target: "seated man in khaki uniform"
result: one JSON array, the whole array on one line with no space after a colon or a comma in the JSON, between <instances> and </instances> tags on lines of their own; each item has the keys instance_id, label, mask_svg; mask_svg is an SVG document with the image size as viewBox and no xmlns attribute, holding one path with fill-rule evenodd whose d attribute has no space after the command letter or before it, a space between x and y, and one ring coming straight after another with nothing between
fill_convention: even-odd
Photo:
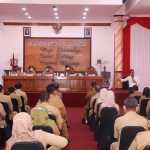
<instances>
[{"instance_id":1,"label":"seated man in khaki uniform","mask_svg":"<svg viewBox=\"0 0 150 150\"><path fill-rule=\"evenodd\" d=\"M10 87L9 86L8 91L10 95L11 99L16 99L18 102L18 107L20 113L21 111L22 104L21 97L17 95L16 96L15 89L14 87Z\"/></svg>"},{"instance_id":2,"label":"seated man in khaki uniform","mask_svg":"<svg viewBox=\"0 0 150 150\"><path fill-rule=\"evenodd\" d=\"M0 83L0 102L4 102L8 104L9 110L10 111L9 115L9 119L12 120L15 115L18 113L14 111L13 112L13 107L12 102L10 96L4 95L3 92L4 94L3 87Z\"/></svg>"},{"instance_id":3,"label":"seated man in khaki uniform","mask_svg":"<svg viewBox=\"0 0 150 150\"><path fill-rule=\"evenodd\" d=\"M30 114L30 107L31 106L27 105L28 101L28 98L26 93L22 91L22 84L20 83L16 83L15 86L16 90L15 91L16 95L20 96L21 98L21 95L24 99L24 103L26 112L29 114Z\"/></svg>"},{"instance_id":4,"label":"seated man in khaki uniform","mask_svg":"<svg viewBox=\"0 0 150 150\"><path fill-rule=\"evenodd\" d=\"M56 96L58 96L62 101L62 94L59 90L59 84L58 83L54 83L55 87L55 92Z\"/></svg>"},{"instance_id":5,"label":"seated man in khaki uniform","mask_svg":"<svg viewBox=\"0 0 150 150\"><path fill-rule=\"evenodd\" d=\"M50 94L50 100L49 104L59 109L61 115L63 119L62 132L62 136L66 138L68 140L68 144L72 143L71 142L69 139L69 136L67 127L66 123L67 119L67 113L64 105L61 99L55 96L55 85L53 84L51 84L46 87L46 92ZM41 103L40 100L39 100L37 104L40 104Z\"/></svg>"},{"instance_id":6,"label":"seated man in khaki uniform","mask_svg":"<svg viewBox=\"0 0 150 150\"><path fill-rule=\"evenodd\" d=\"M46 68L43 72L42 74L45 75L50 74L54 74L54 72L51 68L50 66L46 66Z\"/></svg>"},{"instance_id":7,"label":"seated man in khaki uniform","mask_svg":"<svg viewBox=\"0 0 150 150\"><path fill-rule=\"evenodd\" d=\"M112 143L110 149L113 150L119 150L120 137L122 128L126 126L140 126L145 128L145 130L148 130L147 120L142 116L141 116L136 113L137 105L137 100L134 98L126 98L124 102L124 109L126 114L124 116L120 117L117 119L116 120L114 126L114 136L117 140L119 142L116 142Z\"/></svg>"},{"instance_id":8,"label":"seated man in khaki uniform","mask_svg":"<svg viewBox=\"0 0 150 150\"><path fill-rule=\"evenodd\" d=\"M89 114L91 117L93 110L92 109L93 103L96 98L96 100L100 97L100 93L101 87L98 85L95 86L96 95L92 96L90 100L90 110Z\"/></svg>"},{"instance_id":9,"label":"seated man in khaki uniform","mask_svg":"<svg viewBox=\"0 0 150 150\"><path fill-rule=\"evenodd\" d=\"M138 133L133 141L130 146L128 150L143 150L145 147L150 145L150 137L149 139L150 135L150 131L149 130L142 132ZM150 110L147 115L148 125L150 128Z\"/></svg>"},{"instance_id":10,"label":"seated man in khaki uniform","mask_svg":"<svg viewBox=\"0 0 150 150\"><path fill-rule=\"evenodd\" d=\"M142 93L137 91L139 90L139 89L137 85L134 85L133 88L132 88L134 93L130 94L129 97L133 97L132 98L136 96L142 96Z\"/></svg>"},{"instance_id":11,"label":"seated man in khaki uniform","mask_svg":"<svg viewBox=\"0 0 150 150\"><path fill-rule=\"evenodd\" d=\"M91 84L92 90L90 91L86 94L86 98L85 98L87 101L87 103L84 108L83 112L83 116L82 123L85 124L86 123L85 119L86 119L87 112L89 109L89 103L92 96L96 95L95 86L98 84L96 82L92 82Z\"/></svg>"},{"instance_id":12,"label":"seated man in khaki uniform","mask_svg":"<svg viewBox=\"0 0 150 150\"><path fill-rule=\"evenodd\" d=\"M41 104L47 108L48 112L48 114L53 114L56 118L56 122L59 130L63 130L62 129L63 120L59 111L58 108L55 107L49 104L50 102L50 97L49 93L45 92L43 92L40 97ZM30 115L33 120L34 117L34 112L35 108L32 108L31 111Z\"/></svg>"},{"instance_id":13,"label":"seated man in khaki uniform","mask_svg":"<svg viewBox=\"0 0 150 150\"><path fill-rule=\"evenodd\" d=\"M7 126L5 119L6 119L6 113L4 109L2 104L0 102L0 128L3 128Z\"/></svg>"},{"instance_id":14,"label":"seated man in khaki uniform","mask_svg":"<svg viewBox=\"0 0 150 150\"><path fill-rule=\"evenodd\" d=\"M64 75L67 76L71 74L74 74L73 68L71 66L67 65L66 64L65 69Z\"/></svg>"},{"instance_id":15,"label":"seated man in khaki uniform","mask_svg":"<svg viewBox=\"0 0 150 150\"><path fill-rule=\"evenodd\" d=\"M20 74L20 72L18 70L18 66L16 66L18 65L14 66L12 72L11 70L11 74L21 75Z\"/></svg>"},{"instance_id":16,"label":"seated man in khaki uniform","mask_svg":"<svg viewBox=\"0 0 150 150\"><path fill-rule=\"evenodd\" d=\"M34 71L33 66L29 66L27 71L26 74L31 74L36 75L35 70Z\"/></svg>"}]
</instances>

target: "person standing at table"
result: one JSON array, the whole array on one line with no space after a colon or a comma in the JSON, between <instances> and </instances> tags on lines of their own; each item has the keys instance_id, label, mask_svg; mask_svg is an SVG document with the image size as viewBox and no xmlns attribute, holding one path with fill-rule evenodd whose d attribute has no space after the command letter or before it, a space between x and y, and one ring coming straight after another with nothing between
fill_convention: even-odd
<instances>
[{"instance_id":1,"label":"person standing at table","mask_svg":"<svg viewBox=\"0 0 150 150\"><path fill-rule=\"evenodd\" d=\"M42 74L44 75L49 74L53 74L54 72L51 68L50 66L46 66L46 68L43 72Z\"/></svg>"},{"instance_id":2,"label":"person standing at table","mask_svg":"<svg viewBox=\"0 0 150 150\"><path fill-rule=\"evenodd\" d=\"M124 79L118 79L119 81L124 82L128 81L129 83L129 94L132 94L133 92L132 86L133 87L135 85L140 85L140 80L138 76L135 76L134 70L133 69L129 69L131 70L128 72L130 72L130 76L129 76Z\"/></svg>"},{"instance_id":3,"label":"person standing at table","mask_svg":"<svg viewBox=\"0 0 150 150\"><path fill-rule=\"evenodd\" d=\"M65 69L64 75L67 76L71 74L74 74L73 68L71 66L67 65L66 64Z\"/></svg>"}]
</instances>

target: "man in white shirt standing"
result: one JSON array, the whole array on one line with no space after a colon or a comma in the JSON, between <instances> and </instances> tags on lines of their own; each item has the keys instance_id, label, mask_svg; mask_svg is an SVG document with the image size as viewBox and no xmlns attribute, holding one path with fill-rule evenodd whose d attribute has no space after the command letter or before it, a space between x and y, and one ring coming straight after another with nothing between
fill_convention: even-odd
<instances>
[{"instance_id":1,"label":"man in white shirt standing","mask_svg":"<svg viewBox=\"0 0 150 150\"><path fill-rule=\"evenodd\" d=\"M135 85L139 86L140 82L140 81L139 77L134 75L134 70L132 69L130 69L130 76L129 76L124 79L118 79L119 81L124 82L128 81L129 85L129 94L132 94L133 92L132 87Z\"/></svg>"}]
</instances>

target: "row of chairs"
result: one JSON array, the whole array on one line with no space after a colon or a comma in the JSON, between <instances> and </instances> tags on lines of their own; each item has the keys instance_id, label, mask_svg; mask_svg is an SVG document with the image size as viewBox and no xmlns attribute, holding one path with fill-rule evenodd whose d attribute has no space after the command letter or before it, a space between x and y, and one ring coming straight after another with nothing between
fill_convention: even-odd
<instances>
[{"instance_id":1,"label":"row of chairs","mask_svg":"<svg viewBox=\"0 0 150 150\"><path fill-rule=\"evenodd\" d=\"M91 131L94 131L94 140L98 141L97 142L98 148L100 150L104 147L107 149L105 150L110 150L110 146L113 142L117 141L114 137L114 126L115 120L119 117L123 115L118 115L116 108L114 108L104 107L101 111L101 116L99 119L98 115L96 119L95 118L94 108L95 106L96 100L94 100L93 103L92 107L92 111L93 113L91 117L88 117L88 124L90 127ZM119 150L127 150L138 132L141 132L145 130L143 127L137 126L127 126L122 129L120 141L120 145ZM98 104L97 107L97 115L99 110L101 104ZM150 147L148 146L143 150L150 150ZM99 124L99 120L100 122L100 127Z\"/></svg>"}]
</instances>

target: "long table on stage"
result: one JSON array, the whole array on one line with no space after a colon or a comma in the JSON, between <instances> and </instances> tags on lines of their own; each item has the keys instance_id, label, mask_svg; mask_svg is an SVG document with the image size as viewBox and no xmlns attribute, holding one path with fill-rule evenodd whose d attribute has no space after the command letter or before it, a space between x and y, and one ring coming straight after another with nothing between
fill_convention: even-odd
<instances>
[{"instance_id":1,"label":"long table on stage","mask_svg":"<svg viewBox=\"0 0 150 150\"><path fill-rule=\"evenodd\" d=\"M51 76L3 76L3 81L4 91L8 91L8 89L10 86L14 86L17 82L20 82L23 86L23 91L45 91L45 89L47 85L52 83L53 81L59 84L59 90L62 91L87 91L91 89L91 83L92 81L96 81L98 85L102 86L103 78L104 77L98 76L53 76L55 77Z\"/></svg>"}]
</instances>

